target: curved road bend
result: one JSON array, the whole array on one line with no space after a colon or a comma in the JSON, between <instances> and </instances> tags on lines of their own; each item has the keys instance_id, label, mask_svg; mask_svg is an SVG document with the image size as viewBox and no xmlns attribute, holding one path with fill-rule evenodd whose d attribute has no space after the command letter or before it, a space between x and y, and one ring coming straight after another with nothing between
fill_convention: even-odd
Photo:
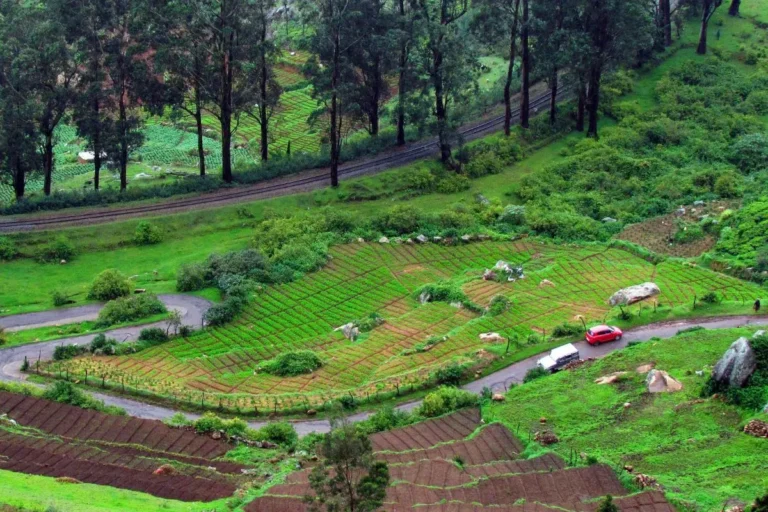
<instances>
[{"instance_id":1,"label":"curved road bend","mask_svg":"<svg viewBox=\"0 0 768 512\"><path fill-rule=\"evenodd\" d=\"M251 185L222 189L192 197L169 200L158 203L121 207L120 206L92 208L79 212L61 212L29 214L6 218L0 221L0 233L9 233L98 224L131 218L199 210L319 189L329 185L329 169L314 169L287 176L272 179ZM394 148L376 156L342 165L339 172L341 177L349 178L382 172L433 156L438 153L437 138L431 137L400 148ZM469 124L459 128L457 135L467 142L500 130L503 126L504 116L497 116ZM545 89L543 93L537 94L531 101L530 110L533 114L548 107L550 99L550 92ZM568 87L560 89L558 101L563 101L569 97ZM513 122L519 119L520 109L513 109Z\"/></svg>"},{"instance_id":2,"label":"curved road bend","mask_svg":"<svg viewBox=\"0 0 768 512\"><path fill-rule=\"evenodd\" d=\"M746 326L768 326L768 316L744 316L738 316L683 320L653 324L627 331L620 341L592 347L584 341L574 343L583 358L601 358L614 351L626 347L631 341L646 341L654 337L667 338L674 336L678 330L695 326L700 326L710 329L732 328ZM56 345L64 343L89 343L94 334L61 340L0 349L0 380L17 381L27 378L18 370L25 357L34 362L40 354L43 359L50 358ZM503 391L513 384L521 382L528 370L534 367L541 354L520 361L485 377L464 385L463 389L476 393L487 387L495 391ZM133 416L149 419L167 419L179 411L173 409L144 403L132 399L97 393L91 394L109 405L121 407ZM211 303L197 297L166 295L160 298L171 308L187 308L183 323L197 327L201 324L203 315ZM294 426L300 435L316 432L328 432L331 424L326 419L294 421ZM142 326L109 331L108 335L121 341L136 338ZM362 412L347 417L352 422L365 420L371 413ZM398 406L398 410L412 410L422 402L413 401ZM252 428L262 427L265 422L249 422ZM198 418L198 414L184 413L191 418ZM164 321L153 325L164 326ZM7 317L3 320L9 321L14 317Z\"/></svg>"}]
</instances>

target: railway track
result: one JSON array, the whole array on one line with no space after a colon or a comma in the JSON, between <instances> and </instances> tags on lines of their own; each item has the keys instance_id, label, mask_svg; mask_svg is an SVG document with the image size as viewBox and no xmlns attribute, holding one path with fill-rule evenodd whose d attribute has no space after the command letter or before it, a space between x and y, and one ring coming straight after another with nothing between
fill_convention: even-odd
<instances>
[{"instance_id":1,"label":"railway track","mask_svg":"<svg viewBox=\"0 0 768 512\"><path fill-rule=\"evenodd\" d=\"M95 224L155 214L180 212L191 209L210 208L256 199L271 197L329 185L329 176L325 170L316 170L309 175L280 180L276 183L268 181L244 187L214 192L204 195L154 204L83 212L72 214L61 214L32 218L19 217L15 219L0 221L0 233L8 233L41 230L60 227ZM398 167L429 157L437 153L438 149L437 138L433 137L403 150L394 150L388 154L360 162L351 163L340 167L339 176L348 178L370 174ZM503 127L504 119L502 115L458 130L457 136L469 141L499 130ZM550 103L550 92L548 91L532 99L530 106L531 113L535 113ZM568 88L562 88L558 95L558 101L564 101L568 96ZM512 110L513 120L520 118L520 107Z\"/></svg>"}]
</instances>

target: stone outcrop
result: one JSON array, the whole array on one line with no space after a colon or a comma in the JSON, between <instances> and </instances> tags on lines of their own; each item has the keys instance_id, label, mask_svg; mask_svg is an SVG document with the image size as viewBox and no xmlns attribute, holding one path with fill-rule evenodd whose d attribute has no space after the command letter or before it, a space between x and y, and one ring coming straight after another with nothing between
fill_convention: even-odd
<instances>
[{"instance_id":1,"label":"stone outcrop","mask_svg":"<svg viewBox=\"0 0 768 512\"><path fill-rule=\"evenodd\" d=\"M630 305L659 295L661 292L658 286L654 283L650 282L625 288L618 291L611 296L608 303L613 307L620 306Z\"/></svg>"},{"instance_id":2,"label":"stone outcrop","mask_svg":"<svg viewBox=\"0 0 768 512\"><path fill-rule=\"evenodd\" d=\"M722 385L726 384L730 387L743 387L754 372L757 365L756 356L747 338L743 337L735 341L716 364L712 372L712 378L717 382Z\"/></svg>"}]
</instances>

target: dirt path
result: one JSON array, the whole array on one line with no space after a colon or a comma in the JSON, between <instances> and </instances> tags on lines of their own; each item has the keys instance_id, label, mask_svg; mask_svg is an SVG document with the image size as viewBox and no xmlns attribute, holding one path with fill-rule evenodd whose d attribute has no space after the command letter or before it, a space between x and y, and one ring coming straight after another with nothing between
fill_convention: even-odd
<instances>
[{"instance_id":1,"label":"dirt path","mask_svg":"<svg viewBox=\"0 0 768 512\"><path fill-rule=\"evenodd\" d=\"M620 341L593 347L583 341L574 343L583 358L601 358L614 351L624 348L632 341L646 341L654 337L667 338L674 336L678 330L695 326L700 326L710 329L732 328L750 325L755 326L768 326L768 316L743 316L691 319L653 324L627 331ZM11 381L23 381L27 377L18 370L25 356L31 360L37 360L39 354L43 359L50 358L55 346L64 343L88 343L93 335L50 342L0 349L0 380ZM497 372L461 387L471 392L480 393L485 386L495 391L504 391L512 384L521 382L527 371L535 366L542 353L513 364ZM169 408L143 403L132 399L97 393L92 395L110 405L122 407L132 416L148 419L165 419L180 411ZM200 298L183 296L164 296L164 300L181 297L191 307L184 321L189 325L199 325L204 311L211 305ZM298 434L303 435L314 432L326 432L331 429L328 420L303 420L293 422ZM122 341L124 336L129 338L136 335L141 328L135 327L112 331L109 335ZM348 416L349 421L355 422L366 419L371 413L363 412ZM398 410L411 410L419 405L422 401L413 401L398 406ZM264 422L249 422L252 429L264 426ZM185 413L189 418L196 418L200 415Z\"/></svg>"}]
</instances>

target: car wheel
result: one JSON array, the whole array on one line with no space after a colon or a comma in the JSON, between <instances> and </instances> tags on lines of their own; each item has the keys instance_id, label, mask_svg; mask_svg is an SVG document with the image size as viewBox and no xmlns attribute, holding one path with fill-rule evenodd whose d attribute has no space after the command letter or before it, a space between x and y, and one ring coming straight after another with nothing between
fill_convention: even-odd
<instances>
[{"instance_id":1,"label":"car wheel","mask_svg":"<svg viewBox=\"0 0 768 512\"><path fill-rule=\"evenodd\" d=\"M622 335L618 335L615 339L616 341L620 341L622 339Z\"/></svg>"}]
</instances>

